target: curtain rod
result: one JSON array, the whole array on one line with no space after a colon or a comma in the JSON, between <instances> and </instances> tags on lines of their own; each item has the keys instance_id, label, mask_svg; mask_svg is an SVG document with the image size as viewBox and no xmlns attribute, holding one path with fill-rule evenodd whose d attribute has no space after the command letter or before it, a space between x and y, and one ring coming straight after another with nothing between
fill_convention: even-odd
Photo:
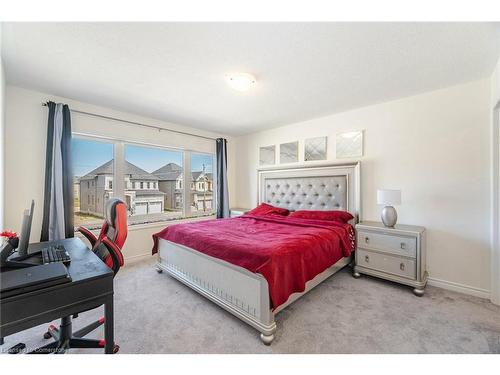
<instances>
[{"instance_id":1,"label":"curtain rod","mask_svg":"<svg viewBox=\"0 0 500 375\"><path fill-rule=\"evenodd\" d=\"M72 112L82 114L90 116L95 117L121 122L129 124L158 130L159 131L166 131L184 135L200 138L211 140L216 140L217 138L199 135L191 133L170 129L152 125L145 124L137 122L121 119L109 116L102 115L89 112L72 109L69 110ZM42 106L47 106L47 103L42 103Z\"/></svg>"}]
</instances>

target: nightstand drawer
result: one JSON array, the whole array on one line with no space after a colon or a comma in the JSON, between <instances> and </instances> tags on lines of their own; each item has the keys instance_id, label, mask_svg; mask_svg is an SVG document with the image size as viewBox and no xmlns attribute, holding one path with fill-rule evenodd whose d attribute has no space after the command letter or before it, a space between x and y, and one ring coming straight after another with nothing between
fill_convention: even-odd
<instances>
[{"instance_id":1,"label":"nightstand drawer","mask_svg":"<svg viewBox=\"0 0 500 375\"><path fill-rule=\"evenodd\" d=\"M380 233L376 233L365 231L358 231L357 236L357 246L362 248L371 249L403 256L415 258L416 254L417 240L413 237L409 237L392 234Z\"/></svg>"},{"instance_id":2,"label":"nightstand drawer","mask_svg":"<svg viewBox=\"0 0 500 375\"><path fill-rule=\"evenodd\" d=\"M414 259L402 258L395 256L373 252L361 249L356 249L357 254L356 255L357 259L356 263L357 265L375 270L388 273L411 279L416 279L416 263Z\"/></svg>"}]
</instances>

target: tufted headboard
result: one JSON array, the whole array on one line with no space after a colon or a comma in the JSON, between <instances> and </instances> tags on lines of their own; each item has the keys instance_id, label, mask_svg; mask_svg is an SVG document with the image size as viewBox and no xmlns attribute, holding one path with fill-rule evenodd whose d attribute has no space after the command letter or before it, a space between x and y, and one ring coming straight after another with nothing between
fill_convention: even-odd
<instances>
[{"instance_id":1,"label":"tufted headboard","mask_svg":"<svg viewBox=\"0 0 500 375\"><path fill-rule=\"evenodd\" d=\"M360 216L360 162L356 163L281 169L262 169L258 171L259 190L258 203L267 203L293 211L298 210L345 210L352 213L357 223Z\"/></svg>"}]
</instances>

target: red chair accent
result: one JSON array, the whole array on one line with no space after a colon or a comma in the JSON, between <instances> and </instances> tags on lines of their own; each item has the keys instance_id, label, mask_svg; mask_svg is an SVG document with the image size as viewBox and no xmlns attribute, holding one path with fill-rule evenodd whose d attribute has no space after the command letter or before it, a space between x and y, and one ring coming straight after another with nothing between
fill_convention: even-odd
<instances>
[{"instance_id":1,"label":"red chair accent","mask_svg":"<svg viewBox=\"0 0 500 375\"><path fill-rule=\"evenodd\" d=\"M106 206L106 218L103 224L98 237L84 227L79 227L78 231L88 239L92 247L92 249L116 274L124 263L123 256L121 250L124 244L128 234L127 219L127 208L124 202L115 198L107 201Z\"/></svg>"},{"instance_id":2,"label":"red chair accent","mask_svg":"<svg viewBox=\"0 0 500 375\"><path fill-rule=\"evenodd\" d=\"M91 245L93 251L107 266L113 270L115 275L124 264L124 259L121 250L126 240L128 231L127 222L127 208L124 202L116 198L112 198L106 202L105 213L106 217L98 237L84 227L79 227L78 231L88 239ZM100 348L104 347L104 340L87 339L83 337L105 323L104 316L97 321L75 332L71 336L71 316L62 318L62 323L59 328L51 325L48 330L44 335L45 339L53 338L57 341L60 341L59 352L72 348ZM115 344L113 353L118 352L119 346ZM71 338L67 339L69 331ZM77 318L77 314L72 317Z\"/></svg>"}]
</instances>

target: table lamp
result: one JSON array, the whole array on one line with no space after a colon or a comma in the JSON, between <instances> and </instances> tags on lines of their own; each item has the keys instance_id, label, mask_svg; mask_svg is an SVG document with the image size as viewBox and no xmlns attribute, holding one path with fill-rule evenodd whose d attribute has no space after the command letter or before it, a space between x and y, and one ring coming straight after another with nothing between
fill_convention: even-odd
<instances>
[{"instance_id":1,"label":"table lamp","mask_svg":"<svg viewBox=\"0 0 500 375\"><path fill-rule=\"evenodd\" d=\"M386 206L382 209L381 218L384 225L391 228L394 227L397 221L397 213L395 209L392 205L401 205L401 190L397 190L379 189L377 192L377 204Z\"/></svg>"}]
</instances>

